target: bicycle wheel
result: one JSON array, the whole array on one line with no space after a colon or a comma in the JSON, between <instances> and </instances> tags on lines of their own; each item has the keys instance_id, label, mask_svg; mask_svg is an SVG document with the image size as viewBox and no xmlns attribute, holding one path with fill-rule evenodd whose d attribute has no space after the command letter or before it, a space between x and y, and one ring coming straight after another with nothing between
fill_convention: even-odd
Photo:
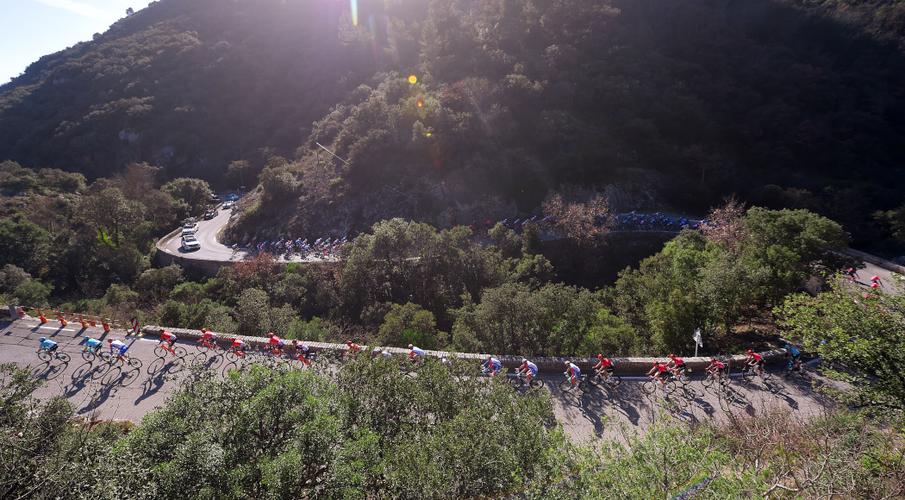
<instances>
[{"instance_id":1,"label":"bicycle wheel","mask_svg":"<svg viewBox=\"0 0 905 500\"><path fill-rule=\"evenodd\" d=\"M119 367L113 367L107 371L105 375L101 379L101 384L106 386L110 386L118 382L121 376L122 372Z\"/></svg>"},{"instance_id":2,"label":"bicycle wheel","mask_svg":"<svg viewBox=\"0 0 905 500\"><path fill-rule=\"evenodd\" d=\"M175 346L173 349L175 353L176 356L180 358L185 358L187 354L187 352L183 347L179 346Z\"/></svg>"},{"instance_id":3,"label":"bicycle wheel","mask_svg":"<svg viewBox=\"0 0 905 500\"><path fill-rule=\"evenodd\" d=\"M82 349L81 354L82 359L86 361L91 363L95 360L96 356L94 352L90 350L83 350Z\"/></svg>"},{"instance_id":4,"label":"bicycle wheel","mask_svg":"<svg viewBox=\"0 0 905 500\"><path fill-rule=\"evenodd\" d=\"M593 389L594 385L595 384L586 378L584 378L577 384L578 388L583 392L589 392Z\"/></svg>"},{"instance_id":5,"label":"bicycle wheel","mask_svg":"<svg viewBox=\"0 0 905 500\"><path fill-rule=\"evenodd\" d=\"M233 350L231 349L225 352L225 358L228 362L232 363L236 362L239 358L240 356Z\"/></svg>"},{"instance_id":6,"label":"bicycle wheel","mask_svg":"<svg viewBox=\"0 0 905 500\"><path fill-rule=\"evenodd\" d=\"M571 380L567 378L563 380L558 384L559 391L560 390L564 392L569 392L573 390L576 386L572 385Z\"/></svg>"},{"instance_id":7,"label":"bicycle wheel","mask_svg":"<svg viewBox=\"0 0 905 500\"><path fill-rule=\"evenodd\" d=\"M651 379L642 383L640 386L642 392L648 395L654 394L656 390L656 386L659 382Z\"/></svg>"},{"instance_id":8,"label":"bicycle wheel","mask_svg":"<svg viewBox=\"0 0 905 500\"><path fill-rule=\"evenodd\" d=\"M662 386L665 394L668 395L672 394L676 390L677 386L677 383L672 379L670 380L669 380Z\"/></svg>"},{"instance_id":9,"label":"bicycle wheel","mask_svg":"<svg viewBox=\"0 0 905 500\"><path fill-rule=\"evenodd\" d=\"M68 364L71 360L71 357L66 353L62 352L58 352L55 356L57 360L61 360L64 364Z\"/></svg>"},{"instance_id":10,"label":"bicycle wheel","mask_svg":"<svg viewBox=\"0 0 905 500\"><path fill-rule=\"evenodd\" d=\"M128 371L122 373L120 380L120 384L123 386L129 386L137 380L140 375L140 369L135 368Z\"/></svg>"},{"instance_id":11,"label":"bicycle wheel","mask_svg":"<svg viewBox=\"0 0 905 500\"><path fill-rule=\"evenodd\" d=\"M138 358L129 357L127 361L127 365L132 368L135 368L140 369L143 365L141 361L142 360L136 359Z\"/></svg>"},{"instance_id":12,"label":"bicycle wheel","mask_svg":"<svg viewBox=\"0 0 905 500\"><path fill-rule=\"evenodd\" d=\"M169 351L160 344L158 344L154 349L153 351L154 355L161 358L165 358Z\"/></svg>"},{"instance_id":13,"label":"bicycle wheel","mask_svg":"<svg viewBox=\"0 0 905 500\"><path fill-rule=\"evenodd\" d=\"M45 350L39 350L37 353L37 357L42 361L46 363L49 363L52 358L51 354Z\"/></svg>"},{"instance_id":14,"label":"bicycle wheel","mask_svg":"<svg viewBox=\"0 0 905 500\"><path fill-rule=\"evenodd\" d=\"M611 388L615 388L622 384L622 378L615 374L611 374L605 379L605 383Z\"/></svg>"},{"instance_id":15,"label":"bicycle wheel","mask_svg":"<svg viewBox=\"0 0 905 500\"><path fill-rule=\"evenodd\" d=\"M541 379L533 378L530 383L530 387L533 389L540 389L545 387L545 381Z\"/></svg>"}]
</instances>

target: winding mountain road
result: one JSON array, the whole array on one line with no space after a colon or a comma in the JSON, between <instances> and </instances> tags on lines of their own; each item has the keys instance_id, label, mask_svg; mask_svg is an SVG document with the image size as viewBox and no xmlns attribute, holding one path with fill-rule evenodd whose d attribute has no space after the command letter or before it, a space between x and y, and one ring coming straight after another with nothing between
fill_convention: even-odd
<instances>
[{"instance_id":1,"label":"winding mountain road","mask_svg":"<svg viewBox=\"0 0 905 500\"><path fill-rule=\"evenodd\" d=\"M140 421L144 415L165 403L187 376L188 370L176 371L173 364L165 362L153 353L157 340L125 335L121 330L105 335L100 328L81 329L76 326L60 327L51 324L41 325L33 317L0 324L0 363L13 363L30 369L33 374L46 382L37 392L37 397L65 396L73 405L77 415L91 419ZM823 414L832 405L827 399L812 390L810 382L823 380L811 371L803 377L795 376L789 379L774 375L767 383L757 380L747 383L735 378L731 386L737 401L729 405L717 395L719 391L705 389L700 381L691 381L689 393L684 396L648 396L640 389L644 377L626 378L622 385L612 390L595 388L586 393L579 390L565 391L558 388L563 376L542 376L551 395L556 417L570 437L578 441L590 441L601 437L623 440L636 433L641 433L659 419L674 419L687 422L726 421L731 413L755 415L774 410L787 410L804 419ZM85 335L104 340L109 338L123 340L130 345L130 355L142 361L142 367L136 374L117 368L96 372L102 361L87 362L81 356L80 339ZM71 358L69 363L39 361L36 355L38 340L42 335L55 340ZM190 342L181 344L190 354L197 350Z\"/></svg>"}]
</instances>

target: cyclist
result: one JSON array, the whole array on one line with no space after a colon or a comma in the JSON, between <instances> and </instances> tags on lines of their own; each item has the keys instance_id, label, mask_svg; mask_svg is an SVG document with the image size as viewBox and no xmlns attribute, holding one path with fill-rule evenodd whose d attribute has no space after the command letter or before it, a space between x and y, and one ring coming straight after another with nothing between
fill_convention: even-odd
<instances>
[{"instance_id":1,"label":"cyclist","mask_svg":"<svg viewBox=\"0 0 905 500\"><path fill-rule=\"evenodd\" d=\"M665 385L672 375L673 375L669 368L667 363L658 361L655 361L651 369L649 370L648 375L661 383Z\"/></svg>"},{"instance_id":2,"label":"cyclist","mask_svg":"<svg viewBox=\"0 0 905 500\"><path fill-rule=\"evenodd\" d=\"M593 370L602 378L605 379L609 377L614 371L614 364L609 358L605 357L600 352L597 356L597 363L593 366Z\"/></svg>"},{"instance_id":3,"label":"cyclist","mask_svg":"<svg viewBox=\"0 0 905 500\"><path fill-rule=\"evenodd\" d=\"M849 277L852 282L856 281L857 278L859 278L857 271L852 267L848 267L845 272L845 274Z\"/></svg>"},{"instance_id":4,"label":"cyclist","mask_svg":"<svg viewBox=\"0 0 905 500\"><path fill-rule=\"evenodd\" d=\"M667 364L674 376L678 377L688 369L683 359L671 353L667 356L670 360Z\"/></svg>"},{"instance_id":5,"label":"cyclist","mask_svg":"<svg viewBox=\"0 0 905 500\"><path fill-rule=\"evenodd\" d=\"M347 345L348 349L347 354L350 355L354 355L358 353L362 350L362 347L358 344L350 340L348 340L344 343Z\"/></svg>"},{"instance_id":6,"label":"cyclist","mask_svg":"<svg viewBox=\"0 0 905 500\"><path fill-rule=\"evenodd\" d=\"M800 371L801 353L799 349L793 345L787 342L784 346L788 353L790 357L787 367L788 370Z\"/></svg>"},{"instance_id":7,"label":"cyclist","mask_svg":"<svg viewBox=\"0 0 905 500\"><path fill-rule=\"evenodd\" d=\"M54 352L58 349L58 345L55 341L48 339L45 337L39 337L39 351L46 351L50 353Z\"/></svg>"},{"instance_id":8,"label":"cyclist","mask_svg":"<svg viewBox=\"0 0 905 500\"><path fill-rule=\"evenodd\" d=\"M281 354L283 349L285 345L285 341L277 336L275 333L271 332L267 334L269 338L268 345L271 349L272 353L277 355Z\"/></svg>"},{"instance_id":9,"label":"cyclist","mask_svg":"<svg viewBox=\"0 0 905 500\"><path fill-rule=\"evenodd\" d=\"M163 345L163 348L175 354L173 347L177 340L178 340L176 336L170 332L166 330L160 329L159 345Z\"/></svg>"},{"instance_id":10,"label":"cyclist","mask_svg":"<svg viewBox=\"0 0 905 500\"><path fill-rule=\"evenodd\" d=\"M415 361L426 356L426 352L422 349L412 344L408 344L409 353L408 356L410 361Z\"/></svg>"},{"instance_id":11,"label":"cyclist","mask_svg":"<svg viewBox=\"0 0 905 500\"><path fill-rule=\"evenodd\" d=\"M119 340L108 339L108 342L110 350L110 354L113 355L115 354L118 358L125 358L126 352L130 346Z\"/></svg>"},{"instance_id":12,"label":"cyclist","mask_svg":"<svg viewBox=\"0 0 905 500\"><path fill-rule=\"evenodd\" d=\"M872 285L877 285L872 287L874 288L881 287L882 285L881 279L879 276L875 275L870 278L870 280Z\"/></svg>"},{"instance_id":13,"label":"cyclist","mask_svg":"<svg viewBox=\"0 0 905 500\"><path fill-rule=\"evenodd\" d=\"M201 329L202 335L198 342L198 343L205 344L209 347L215 347L218 339L217 335L211 331L205 328Z\"/></svg>"},{"instance_id":14,"label":"cyclist","mask_svg":"<svg viewBox=\"0 0 905 500\"><path fill-rule=\"evenodd\" d=\"M310 358L310 348L305 344L297 340L292 341L295 351L296 355L296 359L302 362L306 366L310 366L311 362Z\"/></svg>"},{"instance_id":15,"label":"cyclist","mask_svg":"<svg viewBox=\"0 0 905 500\"><path fill-rule=\"evenodd\" d=\"M716 358L712 358L710 364L706 367L705 371L710 375L718 379L722 379L726 366L727 365L720 360Z\"/></svg>"},{"instance_id":16,"label":"cyclist","mask_svg":"<svg viewBox=\"0 0 905 500\"><path fill-rule=\"evenodd\" d=\"M83 351L90 352L96 355L102 343L100 340L85 336L83 341L84 345Z\"/></svg>"},{"instance_id":17,"label":"cyclist","mask_svg":"<svg viewBox=\"0 0 905 500\"><path fill-rule=\"evenodd\" d=\"M538 368L536 364L524 358L523 358L520 366L517 371L517 374L524 377L527 383L530 383L536 377L538 372Z\"/></svg>"},{"instance_id":18,"label":"cyclist","mask_svg":"<svg viewBox=\"0 0 905 500\"><path fill-rule=\"evenodd\" d=\"M581 374L580 368L569 360L568 360L563 363L567 368L564 374L570 381L570 382L573 387L579 382Z\"/></svg>"},{"instance_id":19,"label":"cyclist","mask_svg":"<svg viewBox=\"0 0 905 500\"><path fill-rule=\"evenodd\" d=\"M238 338L233 338L231 342L230 348L233 352L239 356L244 356L245 342Z\"/></svg>"},{"instance_id":20,"label":"cyclist","mask_svg":"<svg viewBox=\"0 0 905 500\"><path fill-rule=\"evenodd\" d=\"M491 377L493 377L502 370L502 364L500 360L492 356L488 356L486 360L482 365L482 373Z\"/></svg>"},{"instance_id":21,"label":"cyclist","mask_svg":"<svg viewBox=\"0 0 905 500\"><path fill-rule=\"evenodd\" d=\"M764 361L762 356L758 353L749 348L746 352L746 366L750 369L754 369L757 374L763 376L763 365Z\"/></svg>"}]
</instances>

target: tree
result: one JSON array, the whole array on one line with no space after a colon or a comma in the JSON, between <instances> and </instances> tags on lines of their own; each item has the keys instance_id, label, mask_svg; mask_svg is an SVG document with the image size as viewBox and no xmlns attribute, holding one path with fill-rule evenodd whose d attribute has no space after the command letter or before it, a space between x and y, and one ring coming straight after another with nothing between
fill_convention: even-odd
<instances>
[{"instance_id":1,"label":"tree","mask_svg":"<svg viewBox=\"0 0 905 500\"><path fill-rule=\"evenodd\" d=\"M94 193L89 197L81 198L79 202L78 215L102 244L114 247L118 246L131 236L142 220L143 208L139 202L127 199L119 189L114 187L108 187Z\"/></svg>"},{"instance_id":2,"label":"tree","mask_svg":"<svg viewBox=\"0 0 905 500\"><path fill-rule=\"evenodd\" d=\"M763 270L763 279L757 283L757 297L764 303L778 303L787 294L797 289L813 275L827 275L827 270L822 264L830 256L829 251L845 248L848 238L839 223L803 209L793 210L786 209L777 211L755 207L750 209L745 217L745 225L748 236L745 240L741 254L747 268L753 270Z\"/></svg>"},{"instance_id":3,"label":"tree","mask_svg":"<svg viewBox=\"0 0 905 500\"><path fill-rule=\"evenodd\" d=\"M27 280L16 287L13 292L14 297L18 299L18 303L23 305L38 306L43 306L47 304L47 300L51 292L53 287L36 280Z\"/></svg>"},{"instance_id":4,"label":"tree","mask_svg":"<svg viewBox=\"0 0 905 500\"><path fill-rule=\"evenodd\" d=\"M453 329L453 343L459 350L530 355L576 355L587 354L587 350L600 351L605 345L596 343L589 333L601 304L590 291L560 284L548 284L535 290L524 284L507 283L499 287L485 289L478 304L466 304L456 311Z\"/></svg>"},{"instance_id":5,"label":"tree","mask_svg":"<svg viewBox=\"0 0 905 500\"><path fill-rule=\"evenodd\" d=\"M267 293L262 290L254 288L250 288L245 290L239 295L235 309L238 322L238 332L242 335L262 336L271 329L269 299Z\"/></svg>"},{"instance_id":6,"label":"tree","mask_svg":"<svg viewBox=\"0 0 905 500\"><path fill-rule=\"evenodd\" d=\"M229 163L226 173L226 179L233 187L252 186L258 183L258 170L247 160L237 160Z\"/></svg>"},{"instance_id":7,"label":"tree","mask_svg":"<svg viewBox=\"0 0 905 500\"><path fill-rule=\"evenodd\" d=\"M34 276L42 276L47 270L51 241L48 232L42 228L30 222L20 215L0 219L0 264L12 264L25 270Z\"/></svg>"},{"instance_id":8,"label":"tree","mask_svg":"<svg viewBox=\"0 0 905 500\"><path fill-rule=\"evenodd\" d=\"M554 227L567 237L580 241L587 242L606 232L612 224L612 216L607 199L600 193L586 194L582 196L589 198L585 201L566 200L562 194L554 193L544 201L543 208L545 215L552 217ZM572 199L582 195L573 194Z\"/></svg>"},{"instance_id":9,"label":"tree","mask_svg":"<svg viewBox=\"0 0 905 500\"><path fill-rule=\"evenodd\" d=\"M900 368L905 362L905 296L876 292L865 297L859 294L860 290L851 290L840 277L829 290L812 297L802 293L790 296L779 311L780 323L794 339L800 339L805 349L819 354L825 362L837 364L849 370L834 372L838 376L851 383L851 388L861 405L875 407L879 412L888 409L898 412L900 417L905 409L905 377Z\"/></svg>"},{"instance_id":10,"label":"tree","mask_svg":"<svg viewBox=\"0 0 905 500\"><path fill-rule=\"evenodd\" d=\"M729 200L722 206L714 209L708 214L707 221L700 229L708 240L724 247L732 252L736 252L747 237L747 230L744 220L746 210L743 204L734 198Z\"/></svg>"},{"instance_id":11,"label":"tree","mask_svg":"<svg viewBox=\"0 0 905 500\"><path fill-rule=\"evenodd\" d=\"M141 273L138 277L134 285L135 290L141 294L144 301L154 303L158 302L165 298L173 289L177 285L184 280L183 271L179 265L172 264L163 268L149 269Z\"/></svg>"},{"instance_id":12,"label":"tree","mask_svg":"<svg viewBox=\"0 0 905 500\"><path fill-rule=\"evenodd\" d=\"M439 338L433 314L414 303L407 303L403 305L393 304L385 316L379 330L378 337L380 344L383 345L403 347L411 343L427 349L433 349L445 346L446 338Z\"/></svg>"},{"instance_id":13,"label":"tree","mask_svg":"<svg viewBox=\"0 0 905 500\"><path fill-rule=\"evenodd\" d=\"M161 191L170 194L173 198L182 203L186 214L196 216L201 215L207 208L210 204L213 193L208 183L204 180L193 178L178 178L168 182L161 187Z\"/></svg>"}]
</instances>

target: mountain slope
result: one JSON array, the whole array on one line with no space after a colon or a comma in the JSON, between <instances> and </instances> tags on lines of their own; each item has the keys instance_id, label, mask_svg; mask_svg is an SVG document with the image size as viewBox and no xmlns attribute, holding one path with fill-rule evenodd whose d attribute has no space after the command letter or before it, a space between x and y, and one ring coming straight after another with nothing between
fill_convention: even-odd
<instances>
[{"instance_id":1,"label":"mountain slope","mask_svg":"<svg viewBox=\"0 0 905 500\"><path fill-rule=\"evenodd\" d=\"M311 123L344 94L342 90L373 71L365 46L346 43L340 39L339 21L344 12L342 3L328 0L300 1L261 0L230 2L215 0L163 0L122 20L94 40L42 58L19 77L0 89L0 157L16 159L26 164L57 166L99 177L121 168L129 161L149 161L166 167L170 172L214 179L224 171L227 161L253 157L259 148L269 147L286 155L306 136Z\"/></svg>"}]
</instances>

